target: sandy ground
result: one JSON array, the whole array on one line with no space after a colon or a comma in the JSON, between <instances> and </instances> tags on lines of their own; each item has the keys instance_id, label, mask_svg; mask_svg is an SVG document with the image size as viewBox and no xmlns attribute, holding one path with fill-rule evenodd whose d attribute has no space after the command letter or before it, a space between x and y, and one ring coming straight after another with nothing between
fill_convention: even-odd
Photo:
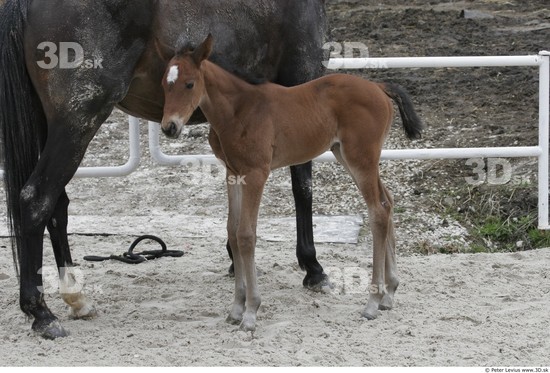
<instances>
[{"instance_id":1,"label":"sandy ground","mask_svg":"<svg viewBox=\"0 0 550 373\"><path fill-rule=\"evenodd\" d=\"M232 303L233 281L227 274L228 260L225 253L225 199L221 180L202 184L178 175L177 169L152 166L147 159L136 173L121 179L76 179L69 185L69 192L73 197L70 226L73 254L86 292L95 302L100 316L90 321L69 320L67 308L56 293L56 282L47 277L45 290L48 304L71 333L70 337L55 341L43 340L30 331L30 323L19 310L17 304L18 285L13 273L8 239L0 239L3 255L0 259L0 326L0 365L197 365L312 365L333 366L366 365L421 366L425 365L520 366L548 365L550 288L549 273L550 249L500 254L412 255L405 251L424 237L446 239L441 231L418 231L405 220L396 228L400 249L405 248L399 259L401 282L394 310L385 312L375 321L367 321L359 315L367 300L366 292L371 270L370 236L363 223L356 244L317 243L318 257L335 285L333 293L314 293L301 287L303 274L297 266L294 254L294 226L292 217L272 213L274 206L292 202L288 195L274 193L273 189L285 189L286 170L270 182L259 227L257 258L259 285L263 298L256 334L247 334L224 322ZM122 253L136 236L147 233L161 236L171 249L185 250L183 258L163 258L134 266L113 261L94 263L83 261L85 255L105 255ZM47 243L44 273L51 273L54 263L53 255ZM318 232L326 227L316 214Z\"/></svg>"},{"instance_id":2,"label":"sandy ground","mask_svg":"<svg viewBox=\"0 0 550 373\"><path fill-rule=\"evenodd\" d=\"M224 239L216 237L195 238L177 246L186 250L184 258L165 258L134 266L111 261L98 264L82 262L79 268L85 280L85 289L95 301L100 314L95 320L77 321L67 319L65 307L52 286L47 301L71 333L70 337L55 341L43 340L29 331L29 323L17 308L17 281L12 275L10 261L5 256L0 262L0 304L1 308L0 365L66 366L72 365L208 366L212 365L395 366L455 365L476 366L548 366L550 307L549 248L520 253L410 256L399 259L401 285L394 310L385 312L377 320L367 321L359 315L366 302L370 255L356 245L319 245L320 257L335 284L334 292L327 294L310 292L301 287L302 276L291 253L294 243L259 242L257 262L261 273L259 283L263 298L257 330L253 335L238 331L224 321L232 299L233 282L226 273L226 259L220 252ZM119 236L99 237L72 236L74 252L77 259L90 252L108 254L128 242ZM177 234L164 237L173 243L178 236L194 233L185 229Z\"/></svg>"}]
</instances>

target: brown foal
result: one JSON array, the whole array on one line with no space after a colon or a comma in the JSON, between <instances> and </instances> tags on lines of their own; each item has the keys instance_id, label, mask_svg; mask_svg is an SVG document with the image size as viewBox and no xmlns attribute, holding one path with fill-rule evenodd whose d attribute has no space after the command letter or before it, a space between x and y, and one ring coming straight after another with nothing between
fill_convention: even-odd
<instances>
[{"instance_id":1,"label":"brown foal","mask_svg":"<svg viewBox=\"0 0 550 373\"><path fill-rule=\"evenodd\" d=\"M235 298L228 321L237 324L245 331L255 331L256 315L261 302L256 279L255 252L257 220L263 189L271 170L281 167L304 163L330 149L353 178L367 203L370 226L373 237L373 270L367 306L361 315L369 319L375 318L381 310L391 309L398 282L396 267L394 230L392 216L393 198L379 178L379 163L382 147L390 129L393 117L392 98L399 108L406 134L411 139L420 137L422 126L407 95L398 85L378 84L350 75L334 74L291 88L269 83L251 85L207 60L211 52L213 40L210 34L196 50L183 49L170 61L163 79L165 102L162 129L170 137L177 137L195 109L200 107L211 125L209 140L213 153L226 164L229 207L227 228L235 265Z\"/></svg>"}]
</instances>

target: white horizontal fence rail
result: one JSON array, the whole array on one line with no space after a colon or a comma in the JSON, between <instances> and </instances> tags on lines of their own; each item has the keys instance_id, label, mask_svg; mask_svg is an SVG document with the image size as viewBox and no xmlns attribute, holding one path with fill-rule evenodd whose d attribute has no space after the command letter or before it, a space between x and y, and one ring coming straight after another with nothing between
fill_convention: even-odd
<instances>
[{"instance_id":1,"label":"white horizontal fence rail","mask_svg":"<svg viewBox=\"0 0 550 373\"><path fill-rule=\"evenodd\" d=\"M139 167L141 155L140 142L140 134L139 119L135 117L129 116L129 156L127 161L125 164L118 166L84 167L79 167L74 177L84 178L87 177L117 177L126 176L134 172ZM0 170L0 180L2 180L4 176L4 170Z\"/></svg>"},{"instance_id":2,"label":"white horizontal fence rail","mask_svg":"<svg viewBox=\"0 0 550 373\"><path fill-rule=\"evenodd\" d=\"M452 57L406 57L384 58L335 58L328 60L327 69L433 68L468 67L493 67L530 66L539 68L539 141L537 146L515 147L461 148L412 149L383 150L381 157L387 160L410 159L434 159L502 157L536 157L538 161L538 224L540 229L550 229L548 212L549 212L548 184L549 168L548 146L549 142L550 80L550 52L542 51L538 55L516 56L474 56ZM78 177L126 176L138 167L140 158L138 118L130 117L130 157L125 165L114 167L80 167L76 175ZM161 165L182 165L190 163L197 165L219 163L213 155L168 155L162 152L159 140L160 127L157 123L149 122L149 146L151 155L154 161ZM318 162L332 162L337 161L330 151L314 159ZM0 170L0 179L4 171Z\"/></svg>"},{"instance_id":3,"label":"white horizontal fence rail","mask_svg":"<svg viewBox=\"0 0 550 373\"><path fill-rule=\"evenodd\" d=\"M519 157L538 157L538 225L540 229L550 229L548 212L549 213L548 185L549 167L548 145L549 141L550 52L542 51L538 55L516 56L476 56L454 57L407 57L385 58L336 58L330 59L327 65L327 69L369 69L392 68L440 68L463 67L539 67L539 141L537 146L503 147L469 148L404 149L388 150L383 150L381 158L387 160L410 159L448 159L506 157L510 158ZM188 163L199 164L212 164L217 162L213 155L168 155L163 153L159 144L159 127L157 123L149 122L149 140L150 148L153 159L162 165L180 165ZM337 161L331 152L327 152L313 160L319 162L332 162Z\"/></svg>"},{"instance_id":4,"label":"white horizontal fence rail","mask_svg":"<svg viewBox=\"0 0 550 373\"><path fill-rule=\"evenodd\" d=\"M544 56L548 55L546 51L542 51L537 55L515 56L468 56L446 57L400 57L378 58L333 58L325 65L329 69L360 69L415 68L437 68L470 67L487 67L540 66L543 62Z\"/></svg>"},{"instance_id":5,"label":"white horizontal fence rail","mask_svg":"<svg viewBox=\"0 0 550 373\"><path fill-rule=\"evenodd\" d=\"M74 177L115 177L126 176L134 172L139 167L141 155L140 142L140 134L139 119L135 117L129 116L129 156L127 162L123 165L117 166L95 167L79 167Z\"/></svg>"}]
</instances>

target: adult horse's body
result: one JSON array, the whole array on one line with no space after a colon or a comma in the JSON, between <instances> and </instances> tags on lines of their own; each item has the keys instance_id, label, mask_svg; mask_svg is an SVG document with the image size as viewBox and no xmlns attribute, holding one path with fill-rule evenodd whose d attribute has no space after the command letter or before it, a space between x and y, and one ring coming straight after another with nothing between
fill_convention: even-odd
<instances>
[{"instance_id":1,"label":"adult horse's body","mask_svg":"<svg viewBox=\"0 0 550 373\"><path fill-rule=\"evenodd\" d=\"M34 318L33 329L47 338L65 336L66 332L46 305L40 289L44 230L48 228L60 273L63 299L71 306L73 317L85 318L95 315L94 306L81 293L63 294L71 279L70 272L60 269L73 266L67 236L67 208L69 201L65 189L81 161L89 142L115 106L131 114L158 122L162 118L164 98L160 82L167 63L158 54L157 42L175 46L178 36L184 35L189 42L198 44L207 32L212 32L218 41L212 59L225 68L248 80L263 78L285 85L295 85L321 75L322 44L325 34L324 0L240 0L230 1L208 0L97 0L61 1L7 0L0 12L0 123L4 140L5 174L9 214L16 243L14 253L20 272L20 306L25 313ZM303 285L316 286L328 280L316 259L311 229L311 164L291 168L297 211L298 237L297 252L299 263L307 272ZM76 60L88 61L79 68L60 64ZM77 43L82 49L83 55L71 44L72 48L63 43ZM203 116L196 112L193 121L199 121Z\"/></svg>"}]
</instances>

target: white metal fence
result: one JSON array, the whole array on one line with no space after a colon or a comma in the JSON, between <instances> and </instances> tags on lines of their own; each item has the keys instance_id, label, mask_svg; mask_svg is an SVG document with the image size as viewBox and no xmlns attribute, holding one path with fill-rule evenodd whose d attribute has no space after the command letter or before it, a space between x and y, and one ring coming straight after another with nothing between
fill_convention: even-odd
<instances>
[{"instance_id":1,"label":"white metal fence","mask_svg":"<svg viewBox=\"0 0 550 373\"><path fill-rule=\"evenodd\" d=\"M362 69L385 68L432 68L530 66L539 68L539 140L537 146L469 148L402 149L394 150L383 150L381 159L431 159L512 157L536 157L538 161L538 225L540 229L550 229L549 220L549 149L550 73L550 52L542 51L538 55L516 56L479 56L457 57L410 57L388 58L331 58L326 66L330 69ZM80 167L76 175L78 177L100 177L125 176L131 173L138 167L140 160L139 123L137 118L130 117L129 124L130 149L128 163L115 167ZM190 163L198 165L205 164L214 164L218 162L213 155L168 155L162 152L159 141L160 128L157 123L149 122L149 148L153 160L160 165L180 165ZM318 162L331 162L336 161L332 153L327 152L314 160ZM4 171L0 170L0 179Z\"/></svg>"}]
</instances>

